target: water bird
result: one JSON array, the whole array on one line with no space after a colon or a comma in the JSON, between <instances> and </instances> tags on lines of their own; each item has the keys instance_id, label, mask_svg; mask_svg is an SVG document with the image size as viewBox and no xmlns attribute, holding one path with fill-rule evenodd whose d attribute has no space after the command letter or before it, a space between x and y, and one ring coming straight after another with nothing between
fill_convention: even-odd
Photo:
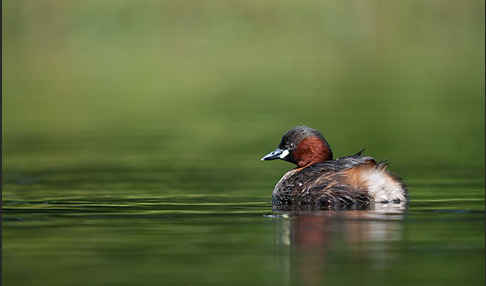
<instances>
[{"instance_id":1,"label":"water bird","mask_svg":"<svg viewBox=\"0 0 486 286\"><path fill-rule=\"evenodd\" d=\"M279 159L294 163L297 167L289 171L277 182L272 193L272 204L274 210L304 210L327 209L368 209L377 204L402 204L407 202L408 194L405 185L399 177L388 171L386 161L377 162L373 157L363 155L363 150L353 155L341 157L334 160L332 151L327 141L318 130L305 126L297 126L286 132L277 148L260 159L265 161Z\"/></svg>"}]
</instances>

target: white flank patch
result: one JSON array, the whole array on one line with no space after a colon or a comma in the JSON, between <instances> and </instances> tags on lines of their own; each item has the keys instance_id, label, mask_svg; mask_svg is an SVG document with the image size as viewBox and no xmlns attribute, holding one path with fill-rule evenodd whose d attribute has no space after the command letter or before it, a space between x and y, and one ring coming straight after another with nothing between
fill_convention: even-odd
<instances>
[{"instance_id":1,"label":"white flank patch","mask_svg":"<svg viewBox=\"0 0 486 286\"><path fill-rule=\"evenodd\" d=\"M395 200L406 201L405 192L403 188L399 182L398 182L390 175L384 170L374 168L362 171L361 173L361 178L366 182L369 192L376 202L389 202Z\"/></svg>"},{"instance_id":2,"label":"white flank patch","mask_svg":"<svg viewBox=\"0 0 486 286\"><path fill-rule=\"evenodd\" d=\"M279 157L280 159L284 159L290 152L288 150L284 150L280 155Z\"/></svg>"}]
</instances>

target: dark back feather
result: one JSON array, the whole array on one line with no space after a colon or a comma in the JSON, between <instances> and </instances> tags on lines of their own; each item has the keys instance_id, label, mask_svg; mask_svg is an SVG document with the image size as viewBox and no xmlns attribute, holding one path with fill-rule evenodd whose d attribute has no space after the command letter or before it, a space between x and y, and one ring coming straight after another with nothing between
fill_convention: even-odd
<instances>
[{"instance_id":1,"label":"dark back feather","mask_svg":"<svg viewBox=\"0 0 486 286\"><path fill-rule=\"evenodd\" d=\"M280 181L275 188L272 198L274 209L285 210L328 209L337 209L346 208L359 209L369 207L372 201L366 190L361 190L347 184L344 179L342 171L364 164L377 164L373 157L365 156L361 156L363 150L353 155L342 157L336 160L331 160L314 164L299 171L284 180Z\"/></svg>"}]
</instances>

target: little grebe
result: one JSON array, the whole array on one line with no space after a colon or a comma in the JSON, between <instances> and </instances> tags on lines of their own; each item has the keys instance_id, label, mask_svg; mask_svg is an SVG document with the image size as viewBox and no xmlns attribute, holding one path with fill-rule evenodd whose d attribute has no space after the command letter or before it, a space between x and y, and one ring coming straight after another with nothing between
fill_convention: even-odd
<instances>
[{"instance_id":1,"label":"little grebe","mask_svg":"<svg viewBox=\"0 0 486 286\"><path fill-rule=\"evenodd\" d=\"M298 167L287 172L275 186L272 195L273 208L281 210L298 209L344 209L348 208L359 209L369 208L375 203L399 203L407 201L407 190L399 178L386 171L387 166L385 162L376 162L374 158L367 156L362 156L362 150L355 155L342 157L333 161L333 155L328 143L319 131L305 126L298 126L285 133L277 149L265 156L260 160L268 160L281 159L296 164Z\"/></svg>"}]
</instances>

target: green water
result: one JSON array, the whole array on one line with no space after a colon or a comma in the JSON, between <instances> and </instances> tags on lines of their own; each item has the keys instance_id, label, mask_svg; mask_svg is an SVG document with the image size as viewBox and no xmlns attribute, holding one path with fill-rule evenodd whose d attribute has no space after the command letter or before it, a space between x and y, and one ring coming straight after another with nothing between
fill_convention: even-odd
<instances>
[{"instance_id":1,"label":"green water","mask_svg":"<svg viewBox=\"0 0 486 286\"><path fill-rule=\"evenodd\" d=\"M484 224L483 199L474 199L412 202L410 208L406 213L390 210L385 214L373 211L333 212L293 215L272 214L269 199L269 189L266 195L250 197L223 195L136 196L128 194L125 199L118 195L87 198L83 197L61 198L42 201L6 201L4 213L3 279L6 285L209 285L248 284L321 285L325 283L358 283L368 285L409 285L416 284L439 285L453 285L461 282L467 285L482 285L484 281Z\"/></svg>"},{"instance_id":2,"label":"green water","mask_svg":"<svg viewBox=\"0 0 486 286\"><path fill-rule=\"evenodd\" d=\"M266 284L319 285L326 283L358 283L368 285L410 284L453 285L460 282L470 285L484 284L484 213L413 210L405 215L377 215L370 211L350 214L321 214L293 217L271 217L260 214L269 210L259 202L237 203L223 203L207 206L202 203L188 204L167 208L165 203L151 202L149 206L130 206L107 209L102 206L92 206L91 210L75 211L70 203L67 212L58 206L49 211L45 207L29 213L16 212L8 217L4 238L8 243L8 248L4 250L4 281L6 285L188 285Z\"/></svg>"},{"instance_id":3,"label":"green water","mask_svg":"<svg viewBox=\"0 0 486 286\"><path fill-rule=\"evenodd\" d=\"M226 168L218 168L218 162L202 161L171 168L169 162L159 161L156 168L139 166L127 167L51 168L38 171L7 173L4 195L3 232L3 282L7 285L243 285L250 283L260 285L322 285L326 283L377 285L457 285L484 285L484 213L483 178L447 170L423 175L406 176L411 198L409 209L300 213L272 213L271 208L271 190L278 176L274 170L291 166L284 162L264 162L244 157L225 157L235 164Z\"/></svg>"},{"instance_id":4,"label":"green water","mask_svg":"<svg viewBox=\"0 0 486 286\"><path fill-rule=\"evenodd\" d=\"M350 285L484 285L484 1L319 1L309 0L297 1L154 1L28 1L3 1L3 139L2 282L6 285L249 285ZM284 131L302 123L322 131L337 156L350 155L366 147L365 154L390 162L390 169L401 176L409 187L411 201L408 210L393 209L350 212L272 213L270 196L275 182L292 166L285 162L262 162L258 160L277 146Z\"/></svg>"}]
</instances>

